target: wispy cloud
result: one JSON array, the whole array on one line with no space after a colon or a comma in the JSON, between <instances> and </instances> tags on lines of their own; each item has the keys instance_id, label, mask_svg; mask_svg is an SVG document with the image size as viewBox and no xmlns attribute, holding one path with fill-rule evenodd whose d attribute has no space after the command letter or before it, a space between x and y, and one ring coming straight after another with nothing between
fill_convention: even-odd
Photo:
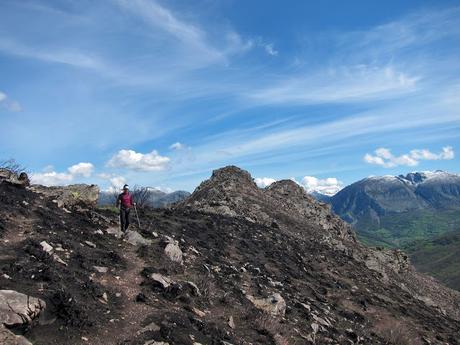
<instances>
[{"instance_id":1,"label":"wispy cloud","mask_svg":"<svg viewBox=\"0 0 460 345\"><path fill-rule=\"evenodd\" d=\"M385 148L379 148L374 151L374 155L368 153L363 158L366 163L378 165L387 168L393 168L399 166L417 166L421 160L451 160L455 157L453 148L449 146L444 147L440 153L433 153L426 149L417 149L411 150L408 154L404 154L397 156L393 155L389 149Z\"/></svg>"},{"instance_id":2,"label":"wispy cloud","mask_svg":"<svg viewBox=\"0 0 460 345\"><path fill-rule=\"evenodd\" d=\"M319 103L352 102L371 100L380 100L403 95L415 90L417 82L420 78L419 76L412 76L398 70L392 66L386 66L382 67L365 65L354 66L328 70L314 75L306 75L303 77L293 77L286 80L275 82L273 86L253 92L250 97L256 101L267 104L274 103L289 103L312 104Z\"/></svg>"}]
</instances>

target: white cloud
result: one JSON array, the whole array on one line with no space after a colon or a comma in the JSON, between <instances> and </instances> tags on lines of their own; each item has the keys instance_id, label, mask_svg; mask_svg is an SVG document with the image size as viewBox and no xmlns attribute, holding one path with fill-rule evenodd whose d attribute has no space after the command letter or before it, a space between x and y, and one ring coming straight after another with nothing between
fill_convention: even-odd
<instances>
[{"instance_id":1,"label":"white cloud","mask_svg":"<svg viewBox=\"0 0 460 345\"><path fill-rule=\"evenodd\" d=\"M11 99L4 93L0 91L0 107L12 112L18 112L22 110L20 103Z\"/></svg>"},{"instance_id":2,"label":"white cloud","mask_svg":"<svg viewBox=\"0 0 460 345\"><path fill-rule=\"evenodd\" d=\"M275 182L276 182L276 180L272 178L264 177L262 178L255 178L254 180L258 187L260 188L264 188L270 185Z\"/></svg>"},{"instance_id":3,"label":"white cloud","mask_svg":"<svg viewBox=\"0 0 460 345\"><path fill-rule=\"evenodd\" d=\"M169 147L172 150L180 150L185 148L186 146L183 144L179 142L177 142L173 144Z\"/></svg>"},{"instance_id":4,"label":"white cloud","mask_svg":"<svg viewBox=\"0 0 460 345\"><path fill-rule=\"evenodd\" d=\"M69 173L74 176L76 176L80 175L84 177L90 177L94 170L94 165L90 163L81 162L68 168Z\"/></svg>"},{"instance_id":5,"label":"white cloud","mask_svg":"<svg viewBox=\"0 0 460 345\"><path fill-rule=\"evenodd\" d=\"M171 158L159 155L157 151L153 150L152 152L144 154L136 152L133 150L127 150L123 149L125 150L121 150L116 154L108 161L107 166L117 168L125 168L138 171L158 171L165 170L168 166Z\"/></svg>"},{"instance_id":6,"label":"white cloud","mask_svg":"<svg viewBox=\"0 0 460 345\"><path fill-rule=\"evenodd\" d=\"M47 186L66 185L73 181L74 176L70 174L66 173L60 173L53 171L50 172L36 173L31 173L31 182L35 184L39 184Z\"/></svg>"},{"instance_id":7,"label":"white cloud","mask_svg":"<svg viewBox=\"0 0 460 345\"><path fill-rule=\"evenodd\" d=\"M122 188L127 182L126 178L122 176L114 174L105 173L101 173L97 175L98 177L103 179L109 181L110 185L109 186L105 191L110 192L116 192L121 190Z\"/></svg>"},{"instance_id":8,"label":"white cloud","mask_svg":"<svg viewBox=\"0 0 460 345\"><path fill-rule=\"evenodd\" d=\"M32 183L37 184L41 184L47 186L65 185L71 183L75 177L84 177L88 178L92 175L94 168L93 164L89 163L82 162L72 166L67 169L68 172L58 172L54 171L51 165L46 166L42 173L31 173L31 179Z\"/></svg>"},{"instance_id":9,"label":"white cloud","mask_svg":"<svg viewBox=\"0 0 460 345\"><path fill-rule=\"evenodd\" d=\"M399 166L414 166L418 165L421 160L449 160L453 159L455 155L452 146L447 146L442 148L441 152L437 154L430 151L426 149L416 149L412 150L407 154L403 154L399 156L394 156L389 149L383 148L379 148L374 151L375 155L367 153L363 158L366 163L378 165L388 168Z\"/></svg>"},{"instance_id":10,"label":"white cloud","mask_svg":"<svg viewBox=\"0 0 460 345\"><path fill-rule=\"evenodd\" d=\"M305 189L308 193L317 192L326 195L331 196L335 194L343 188L343 183L336 178L332 177L321 179L317 178L313 176L305 176L300 183Z\"/></svg>"},{"instance_id":11,"label":"white cloud","mask_svg":"<svg viewBox=\"0 0 460 345\"><path fill-rule=\"evenodd\" d=\"M276 56L278 55L278 51L274 48L274 44L270 43L271 44L266 44L265 43L264 48L266 52L266 53L272 56Z\"/></svg>"}]
</instances>

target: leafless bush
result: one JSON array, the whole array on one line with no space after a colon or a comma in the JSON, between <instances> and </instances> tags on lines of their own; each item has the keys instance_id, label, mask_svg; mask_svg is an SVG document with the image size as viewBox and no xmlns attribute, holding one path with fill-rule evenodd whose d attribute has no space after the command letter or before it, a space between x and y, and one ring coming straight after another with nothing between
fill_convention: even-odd
<instances>
[{"instance_id":1,"label":"leafless bush","mask_svg":"<svg viewBox=\"0 0 460 345\"><path fill-rule=\"evenodd\" d=\"M392 322L391 324L387 324L384 328L381 328L378 332L386 342L389 345L417 345L420 343L417 339L413 334L407 327L400 323L396 322Z\"/></svg>"},{"instance_id":2,"label":"leafless bush","mask_svg":"<svg viewBox=\"0 0 460 345\"><path fill-rule=\"evenodd\" d=\"M216 293L216 287L213 278L210 274L206 275L200 275L196 283L203 297L207 300L211 300L212 298Z\"/></svg>"},{"instance_id":3,"label":"leafless bush","mask_svg":"<svg viewBox=\"0 0 460 345\"><path fill-rule=\"evenodd\" d=\"M271 337L276 345L290 345L290 340L289 333L284 325L282 325L278 319L268 314L264 313L259 313L256 317L254 322L255 326L258 331Z\"/></svg>"},{"instance_id":4,"label":"leafless bush","mask_svg":"<svg viewBox=\"0 0 460 345\"><path fill-rule=\"evenodd\" d=\"M149 205L150 192L148 188L136 185L132 189L131 193L133 197L134 202L137 204L138 208L144 208Z\"/></svg>"},{"instance_id":5,"label":"leafless bush","mask_svg":"<svg viewBox=\"0 0 460 345\"><path fill-rule=\"evenodd\" d=\"M0 163L0 168L6 169L17 175L18 175L22 172L26 172L26 168L20 164L14 159L9 159L5 160L1 160Z\"/></svg>"}]
</instances>

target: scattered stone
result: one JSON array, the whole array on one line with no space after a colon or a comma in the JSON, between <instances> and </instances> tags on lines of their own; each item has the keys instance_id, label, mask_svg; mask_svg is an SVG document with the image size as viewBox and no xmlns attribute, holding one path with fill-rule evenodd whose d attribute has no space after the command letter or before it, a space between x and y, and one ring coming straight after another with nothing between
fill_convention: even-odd
<instances>
[{"instance_id":1,"label":"scattered stone","mask_svg":"<svg viewBox=\"0 0 460 345\"><path fill-rule=\"evenodd\" d=\"M172 242L168 243L165 248L164 251L166 255L171 261L176 262L180 264L182 264L183 260L183 253L178 244L176 240Z\"/></svg>"},{"instance_id":2,"label":"scattered stone","mask_svg":"<svg viewBox=\"0 0 460 345\"><path fill-rule=\"evenodd\" d=\"M102 296L102 299L106 302L108 302L108 296L106 292L104 292Z\"/></svg>"},{"instance_id":3,"label":"scattered stone","mask_svg":"<svg viewBox=\"0 0 460 345\"><path fill-rule=\"evenodd\" d=\"M94 269L99 273L100 273L104 274L108 272L108 267L97 266L93 266Z\"/></svg>"},{"instance_id":4,"label":"scattered stone","mask_svg":"<svg viewBox=\"0 0 460 345\"><path fill-rule=\"evenodd\" d=\"M144 345L168 345L170 344L166 342L162 342L153 340L150 340L146 342L145 341Z\"/></svg>"},{"instance_id":5,"label":"scattered stone","mask_svg":"<svg viewBox=\"0 0 460 345\"><path fill-rule=\"evenodd\" d=\"M255 307L266 312L267 313L273 316L284 316L286 309L286 304L284 299L279 293L275 293L266 298L257 298L250 295L245 296L247 299L252 302Z\"/></svg>"},{"instance_id":6,"label":"scattered stone","mask_svg":"<svg viewBox=\"0 0 460 345\"><path fill-rule=\"evenodd\" d=\"M46 308L46 304L43 300L20 293L13 290L0 290L0 324L4 324L7 326L17 326L31 323L34 319L38 318L42 311Z\"/></svg>"},{"instance_id":7,"label":"scattered stone","mask_svg":"<svg viewBox=\"0 0 460 345\"><path fill-rule=\"evenodd\" d=\"M230 316L228 321L228 325L231 329L235 329L235 325L234 321L233 316Z\"/></svg>"},{"instance_id":8,"label":"scattered stone","mask_svg":"<svg viewBox=\"0 0 460 345\"><path fill-rule=\"evenodd\" d=\"M49 254L52 253L53 249L54 248L45 241L41 241L43 242L40 242L40 244L42 248L45 252Z\"/></svg>"},{"instance_id":9,"label":"scattered stone","mask_svg":"<svg viewBox=\"0 0 460 345\"><path fill-rule=\"evenodd\" d=\"M103 235L104 235L103 231L99 229L95 231L94 234Z\"/></svg>"},{"instance_id":10,"label":"scattered stone","mask_svg":"<svg viewBox=\"0 0 460 345\"><path fill-rule=\"evenodd\" d=\"M153 233L151 233L154 238L158 238L159 236L157 232L153 231L151 232Z\"/></svg>"},{"instance_id":11,"label":"scattered stone","mask_svg":"<svg viewBox=\"0 0 460 345\"><path fill-rule=\"evenodd\" d=\"M150 277L155 283L164 289L165 289L172 285L174 282L169 278L157 273L153 273Z\"/></svg>"},{"instance_id":12,"label":"scattered stone","mask_svg":"<svg viewBox=\"0 0 460 345\"><path fill-rule=\"evenodd\" d=\"M96 248L96 245L92 242L88 241L85 241L85 244L92 248Z\"/></svg>"},{"instance_id":13,"label":"scattered stone","mask_svg":"<svg viewBox=\"0 0 460 345\"><path fill-rule=\"evenodd\" d=\"M125 240L129 243L133 245L149 245L153 242L151 240L147 239L146 239L140 234L138 232L129 230L129 231L126 232L125 236Z\"/></svg>"},{"instance_id":14,"label":"scattered stone","mask_svg":"<svg viewBox=\"0 0 460 345\"><path fill-rule=\"evenodd\" d=\"M160 327L154 322L152 322L137 332L138 335L148 332L156 332L160 330Z\"/></svg>"},{"instance_id":15,"label":"scattered stone","mask_svg":"<svg viewBox=\"0 0 460 345\"><path fill-rule=\"evenodd\" d=\"M62 264L66 266L68 265L65 261L60 258L57 254L53 254L53 259L57 262Z\"/></svg>"},{"instance_id":16,"label":"scattered stone","mask_svg":"<svg viewBox=\"0 0 460 345\"><path fill-rule=\"evenodd\" d=\"M110 227L105 230L108 234L109 234L114 236L118 238L122 237L123 233L120 229L120 227Z\"/></svg>"},{"instance_id":17,"label":"scattered stone","mask_svg":"<svg viewBox=\"0 0 460 345\"><path fill-rule=\"evenodd\" d=\"M194 307L192 309L193 313L200 317L205 317L206 315L206 313L205 312L198 309Z\"/></svg>"}]
</instances>

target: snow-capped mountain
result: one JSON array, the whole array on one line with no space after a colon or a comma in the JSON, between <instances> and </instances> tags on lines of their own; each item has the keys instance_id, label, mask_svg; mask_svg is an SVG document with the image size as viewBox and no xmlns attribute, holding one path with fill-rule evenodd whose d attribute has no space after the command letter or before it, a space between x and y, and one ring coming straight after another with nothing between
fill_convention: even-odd
<instances>
[{"instance_id":1,"label":"snow-capped mountain","mask_svg":"<svg viewBox=\"0 0 460 345\"><path fill-rule=\"evenodd\" d=\"M335 212L349 222L356 223L364 217L371 222L378 221L379 216L391 213L399 213L414 210L430 208L441 209L460 206L460 175L438 170L433 172L413 172L406 175L392 176L372 176L351 184L340 191L331 198L331 203Z\"/></svg>"}]
</instances>

